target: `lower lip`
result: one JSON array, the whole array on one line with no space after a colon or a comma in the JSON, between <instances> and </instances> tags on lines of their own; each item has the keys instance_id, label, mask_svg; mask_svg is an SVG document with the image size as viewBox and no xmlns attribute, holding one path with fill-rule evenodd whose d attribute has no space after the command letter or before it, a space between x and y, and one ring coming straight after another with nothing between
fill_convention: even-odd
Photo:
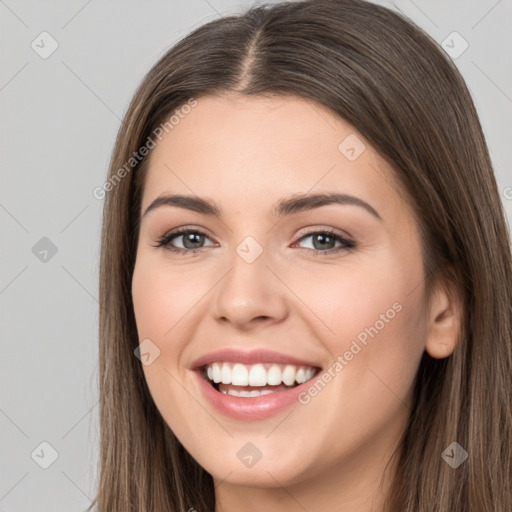
<instances>
[{"instance_id":1,"label":"lower lip","mask_svg":"<svg viewBox=\"0 0 512 512\"><path fill-rule=\"evenodd\" d=\"M314 382L316 378L320 377L322 372L308 381L296 387L286 391L278 391L265 395L254 397L237 397L222 393L216 390L202 375L201 371L194 371L202 392L206 398L218 412L231 418L244 421L262 420L273 416L281 412L293 404L298 402L298 398L299 394L309 388Z\"/></svg>"}]
</instances>

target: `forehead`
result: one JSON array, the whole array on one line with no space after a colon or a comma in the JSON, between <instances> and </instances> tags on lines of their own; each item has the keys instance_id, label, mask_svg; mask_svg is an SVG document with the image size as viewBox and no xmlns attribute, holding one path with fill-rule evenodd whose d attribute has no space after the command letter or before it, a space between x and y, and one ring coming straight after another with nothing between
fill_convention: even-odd
<instances>
[{"instance_id":1,"label":"forehead","mask_svg":"<svg viewBox=\"0 0 512 512\"><path fill-rule=\"evenodd\" d=\"M392 169L353 127L320 104L294 96L248 97L229 95L202 97L162 138L151 152L145 183L142 210L162 193L191 194L214 198L217 203L232 207L236 213L250 205L271 203L288 194L315 192L339 192L355 195L372 202L377 210L397 210L405 207L392 177Z\"/></svg>"}]
</instances>

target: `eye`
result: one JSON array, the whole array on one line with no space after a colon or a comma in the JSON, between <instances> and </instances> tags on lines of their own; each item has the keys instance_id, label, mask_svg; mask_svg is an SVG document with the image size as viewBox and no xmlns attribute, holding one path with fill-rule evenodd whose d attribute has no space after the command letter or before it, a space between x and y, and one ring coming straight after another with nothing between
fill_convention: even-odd
<instances>
[{"instance_id":1,"label":"eye","mask_svg":"<svg viewBox=\"0 0 512 512\"><path fill-rule=\"evenodd\" d=\"M300 238L299 242L311 238L312 240L312 248L305 248L309 251L313 251L316 254L328 254L340 252L346 250L354 249L356 246L355 242L340 235L331 230L324 230L320 231L316 231L305 235ZM336 242L340 244L338 247L335 247Z\"/></svg>"},{"instance_id":2,"label":"eye","mask_svg":"<svg viewBox=\"0 0 512 512\"><path fill-rule=\"evenodd\" d=\"M207 246L201 245L210 238L202 231L188 228L181 228L170 232L161 237L154 246L158 248L163 247L172 252L180 254L191 253L195 253ZM304 249L318 255L336 253L356 248L356 243L330 230L313 231L305 235L300 238L298 243L311 237L313 247ZM182 247L176 247L172 241L181 239L181 243ZM337 242L339 247L334 247Z\"/></svg>"},{"instance_id":3,"label":"eye","mask_svg":"<svg viewBox=\"0 0 512 512\"><path fill-rule=\"evenodd\" d=\"M192 230L188 228L178 229L166 234L157 241L156 247L164 247L169 250L176 253L187 253L191 252L193 253L203 248L200 244L204 243L204 240L208 238L206 234L198 230ZM182 238L182 247L177 247L171 244L172 240Z\"/></svg>"}]
</instances>

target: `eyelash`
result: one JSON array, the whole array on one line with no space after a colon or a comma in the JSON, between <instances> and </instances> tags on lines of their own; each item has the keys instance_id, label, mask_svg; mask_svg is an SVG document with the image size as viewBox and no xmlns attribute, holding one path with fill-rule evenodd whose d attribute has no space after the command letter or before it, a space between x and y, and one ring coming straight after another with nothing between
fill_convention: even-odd
<instances>
[{"instance_id":1,"label":"eyelash","mask_svg":"<svg viewBox=\"0 0 512 512\"><path fill-rule=\"evenodd\" d=\"M180 228L164 235L158 239L154 247L160 248L162 247L176 254L195 253L200 251L206 247L191 249L181 248L170 245L172 239L185 234L196 234L208 237L206 233L196 229L184 228ZM355 242L339 235L332 230L326 229L323 230L313 231L302 236L298 241L300 241L313 235L322 234L333 238L342 244L342 246L335 249L323 250L305 248L306 251L311 252L316 255L339 253L343 251L350 251L356 248L357 246Z\"/></svg>"}]
</instances>

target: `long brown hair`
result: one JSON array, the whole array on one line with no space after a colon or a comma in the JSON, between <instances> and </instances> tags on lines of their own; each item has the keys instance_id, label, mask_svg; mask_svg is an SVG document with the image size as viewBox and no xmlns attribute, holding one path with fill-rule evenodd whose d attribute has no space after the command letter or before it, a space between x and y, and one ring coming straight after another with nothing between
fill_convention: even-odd
<instances>
[{"instance_id":1,"label":"long brown hair","mask_svg":"<svg viewBox=\"0 0 512 512\"><path fill-rule=\"evenodd\" d=\"M155 132L180 107L203 96L234 91L247 95L273 94L292 95L323 105L353 125L391 165L413 208L420 226L428 293L438 279L450 283L463 304L463 328L455 353L444 359L433 359L425 352L416 377L414 399L410 419L396 454L399 461L388 501L392 510L407 512L512 512L512 267L509 234L486 143L472 99L458 69L430 37L399 14L362 0L310 0L255 6L239 16L223 17L199 27L169 50L147 74L130 103L115 143L105 195L100 276L100 474L98 491L93 503L100 512L138 511L213 512L215 505L213 478L189 455L164 421L151 398L139 360L133 354L139 343L130 292L138 237L138 219L147 157L125 166ZM455 470L440 455L454 440L468 452L468 459Z\"/></svg>"}]
</instances>

